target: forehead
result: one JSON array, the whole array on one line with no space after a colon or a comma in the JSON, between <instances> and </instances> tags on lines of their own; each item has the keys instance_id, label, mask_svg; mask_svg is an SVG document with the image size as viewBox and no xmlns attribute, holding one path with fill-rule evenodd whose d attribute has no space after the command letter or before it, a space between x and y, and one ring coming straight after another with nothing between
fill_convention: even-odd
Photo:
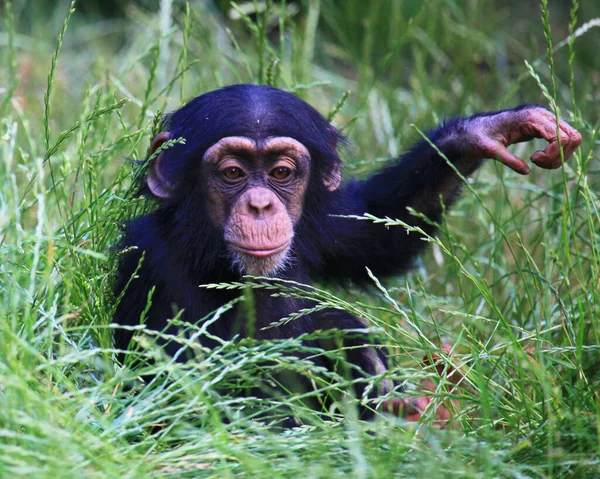
<instances>
[{"instance_id":1,"label":"forehead","mask_svg":"<svg viewBox=\"0 0 600 479\"><path fill-rule=\"evenodd\" d=\"M204 156L204 161L214 161L226 154L231 154L237 152L246 152L263 154L272 153L283 153L297 157L308 157L309 153L306 147L298 141L290 137L269 137L258 141L247 137L239 136L231 136L222 139L210 147L206 152Z\"/></svg>"}]
</instances>

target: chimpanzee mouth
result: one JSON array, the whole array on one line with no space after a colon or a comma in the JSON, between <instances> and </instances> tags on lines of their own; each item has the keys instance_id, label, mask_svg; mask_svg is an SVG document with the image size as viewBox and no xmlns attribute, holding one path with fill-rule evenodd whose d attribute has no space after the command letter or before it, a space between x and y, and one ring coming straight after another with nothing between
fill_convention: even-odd
<instances>
[{"instance_id":1,"label":"chimpanzee mouth","mask_svg":"<svg viewBox=\"0 0 600 479\"><path fill-rule=\"evenodd\" d=\"M256 258L266 258L275 255L284 251L291 245L291 239L281 245L273 248L257 249L253 248L249 248L230 242L229 245L231 248L239 253L252 256Z\"/></svg>"},{"instance_id":2,"label":"chimpanzee mouth","mask_svg":"<svg viewBox=\"0 0 600 479\"><path fill-rule=\"evenodd\" d=\"M233 268L243 275L263 276L274 277L288 268L293 262L293 255L291 252L291 240L285 244L278 247L266 250L260 250L244 248L230 243L230 256Z\"/></svg>"}]
</instances>

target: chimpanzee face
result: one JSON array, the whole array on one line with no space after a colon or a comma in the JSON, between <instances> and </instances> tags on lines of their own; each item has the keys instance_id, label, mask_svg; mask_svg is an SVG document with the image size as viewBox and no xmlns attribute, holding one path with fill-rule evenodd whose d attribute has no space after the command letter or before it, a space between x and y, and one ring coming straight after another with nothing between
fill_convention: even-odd
<instances>
[{"instance_id":1,"label":"chimpanzee face","mask_svg":"<svg viewBox=\"0 0 600 479\"><path fill-rule=\"evenodd\" d=\"M213 224L222 231L234 265L244 273L256 275L272 275L284 268L290 258L290 250L294 235L294 227L301 217L305 194L310 176L310 154L302 144L290 137L272 137L257 141L244 137L225 137L207 150L203 158L201 178L206 182L208 208Z\"/></svg>"}]
</instances>

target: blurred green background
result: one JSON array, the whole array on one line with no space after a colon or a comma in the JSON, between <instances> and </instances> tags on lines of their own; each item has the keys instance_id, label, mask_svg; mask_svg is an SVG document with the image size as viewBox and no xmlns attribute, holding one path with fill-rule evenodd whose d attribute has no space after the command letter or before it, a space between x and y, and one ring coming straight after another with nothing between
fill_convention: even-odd
<instances>
[{"instance_id":1,"label":"blurred green background","mask_svg":"<svg viewBox=\"0 0 600 479\"><path fill-rule=\"evenodd\" d=\"M418 119L434 109L444 115L463 114L482 109L505 107L507 103L541 101L541 95L523 62L541 59L540 74L546 74L545 54L546 48L539 3L534 1L452 1L336 0L320 1L286 1L285 13L276 1L264 28L274 48L281 53L282 87L296 82L327 81L327 85L314 91L314 95L337 97L346 89L352 90L351 103L363 108L374 88L393 111L392 128L400 134L407 130L405 118ZM172 2L171 18L161 25L159 1L86 1L78 4L65 39L55 92L66 99L53 105L56 112L109 72L129 87L145 79L150 60L144 53L161 35L165 35L158 80L164 83L172 72L182 43L181 30L185 15L185 4L180 1ZM185 95L187 99L217 86L243 81L255 81L259 66L256 61L257 46L245 22L227 0L190 2L191 35L188 44L188 61L194 61ZM56 37L70 3L65 1L30 2L20 1L13 4L15 20L21 96L40 98L45 88L45 78ZM574 43L576 58L573 67L576 100L584 112L597 116L600 84L600 57L597 53L600 35L597 24L592 24L583 38ZM571 2L554 0L549 3L553 42L558 43L569 36ZM560 100L570 104L568 47L564 46L555 53L555 68ZM600 3L588 0L579 3L577 27L600 16ZM252 11L264 9L265 2L238 2L241 10L256 18ZM176 108L182 102L171 94L169 107ZM307 14L312 4L319 17L315 20ZM307 28L315 31L305 44ZM280 29L282 20L289 29L282 33ZM165 56L172 61L165 65Z\"/></svg>"}]
</instances>

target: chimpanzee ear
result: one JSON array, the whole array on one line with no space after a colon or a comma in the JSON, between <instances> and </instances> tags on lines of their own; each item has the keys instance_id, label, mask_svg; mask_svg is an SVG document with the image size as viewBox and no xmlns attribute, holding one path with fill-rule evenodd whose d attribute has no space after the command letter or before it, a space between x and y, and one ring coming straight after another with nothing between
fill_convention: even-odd
<instances>
[{"instance_id":1,"label":"chimpanzee ear","mask_svg":"<svg viewBox=\"0 0 600 479\"><path fill-rule=\"evenodd\" d=\"M154 196L165 199L170 197L173 190L173 185L168 180L161 170L161 166L164 156L164 152L160 152L156 157L152 159L148 169L147 183L150 190ZM160 132L152 141L150 154L153 155L162 144L169 139L169 132Z\"/></svg>"},{"instance_id":2,"label":"chimpanzee ear","mask_svg":"<svg viewBox=\"0 0 600 479\"><path fill-rule=\"evenodd\" d=\"M341 163L338 161L323 178L323 183L326 188L330 191L334 191L338 189L342 181ZM331 136L328 140L329 145L333 150L337 151L340 135L338 131L331 125L329 125Z\"/></svg>"},{"instance_id":3,"label":"chimpanzee ear","mask_svg":"<svg viewBox=\"0 0 600 479\"><path fill-rule=\"evenodd\" d=\"M341 165L337 162L330 171L324 176L323 181L324 186L330 191L334 191L338 189L342 181Z\"/></svg>"}]
</instances>

